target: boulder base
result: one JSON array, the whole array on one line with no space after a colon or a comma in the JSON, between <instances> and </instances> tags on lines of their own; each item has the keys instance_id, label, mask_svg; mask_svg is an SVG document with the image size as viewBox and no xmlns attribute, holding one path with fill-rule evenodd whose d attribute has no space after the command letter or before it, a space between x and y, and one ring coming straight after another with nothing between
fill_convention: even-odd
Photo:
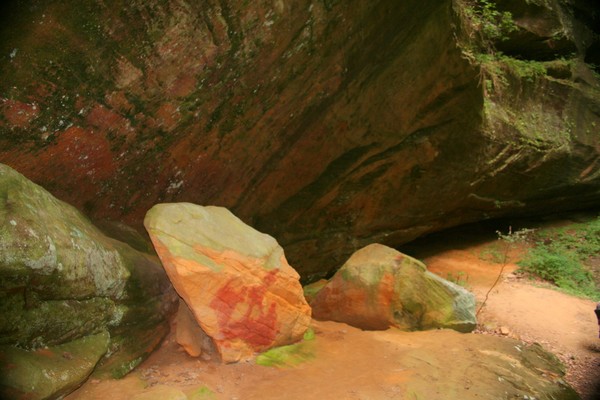
<instances>
[{"instance_id":1,"label":"boulder base","mask_svg":"<svg viewBox=\"0 0 600 400\"><path fill-rule=\"evenodd\" d=\"M194 317L192 312L184 301L180 299L176 322L176 340L179 345L183 347L188 354L193 357L204 355L208 358L214 351L212 341L200 327Z\"/></svg>"}]
</instances>

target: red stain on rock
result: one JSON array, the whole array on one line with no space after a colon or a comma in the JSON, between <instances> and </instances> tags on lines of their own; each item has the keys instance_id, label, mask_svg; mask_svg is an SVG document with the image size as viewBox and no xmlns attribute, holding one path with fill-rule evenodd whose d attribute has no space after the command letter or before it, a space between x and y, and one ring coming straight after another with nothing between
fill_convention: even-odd
<instances>
[{"instance_id":1,"label":"red stain on rock","mask_svg":"<svg viewBox=\"0 0 600 400\"><path fill-rule=\"evenodd\" d=\"M274 342L277 334L276 326L277 320L276 303L267 301L265 297L267 286L239 286L234 281L230 281L218 290L210 306L217 314L220 330L225 340L241 339L256 351L260 350ZM264 283L268 285L273 282L269 277L274 274L268 273Z\"/></svg>"},{"instance_id":2,"label":"red stain on rock","mask_svg":"<svg viewBox=\"0 0 600 400\"><path fill-rule=\"evenodd\" d=\"M180 117L180 114L176 106L170 103L165 103L159 107L156 113L156 118L159 125L160 126L167 131L170 131L174 129L179 121Z\"/></svg>"},{"instance_id":3,"label":"red stain on rock","mask_svg":"<svg viewBox=\"0 0 600 400\"><path fill-rule=\"evenodd\" d=\"M275 283L277 279L278 271L277 269L273 269L266 274L264 278L264 282L267 287L270 286ZM283 256L281 261L280 259L280 265L288 264L287 263L287 262Z\"/></svg>"},{"instance_id":4,"label":"red stain on rock","mask_svg":"<svg viewBox=\"0 0 600 400\"><path fill-rule=\"evenodd\" d=\"M395 278L392 273L387 272L383 275L379 284L378 289L376 293L376 303L382 315L390 315L393 313L392 306L392 300L394 296L394 290Z\"/></svg>"},{"instance_id":5,"label":"red stain on rock","mask_svg":"<svg viewBox=\"0 0 600 400\"><path fill-rule=\"evenodd\" d=\"M105 137L101 134L85 130L79 127L72 127L61 133L59 137L56 146L50 147L43 156L50 158L49 163L54 163L56 168L64 167L69 173L80 177L89 176L91 180L102 180L110 178L115 172L116 168L113 162L113 159L109 144Z\"/></svg>"},{"instance_id":6,"label":"red stain on rock","mask_svg":"<svg viewBox=\"0 0 600 400\"><path fill-rule=\"evenodd\" d=\"M51 350L47 348L43 348L41 349L37 349L35 352L36 355L43 356L49 358L54 358L56 355L56 353Z\"/></svg>"},{"instance_id":7,"label":"red stain on rock","mask_svg":"<svg viewBox=\"0 0 600 400\"><path fill-rule=\"evenodd\" d=\"M56 189L52 183L48 184L49 188L54 195L61 199L71 199L70 203L76 207L82 208L88 202L98 201L98 191L100 184L113 177L117 170L117 166L108 141L102 134L86 130L77 126L73 126L62 132L55 132L56 142L40 151L35 152L35 163L31 162L31 155L12 152L0 152L0 159L5 163L35 182L48 180L47 176L52 176L52 182L69 183L64 186L60 185ZM72 191L77 190L78 195L74 198ZM67 190L61 188L72 188Z\"/></svg>"},{"instance_id":8,"label":"red stain on rock","mask_svg":"<svg viewBox=\"0 0 600 400\"><path fill-rule=\"evenodd\" d=\"M331 280L317 295L311 303L314 317L319 320L331 320L348 323L351 325L370 330L383 330L390 327L393 320L393 304L395 277L393 273L384 272L378 282L371 287L367 287L358 279L345 280L341 275L334 276Z\"/></svg>"},{"instance_id":9,"label":"red stain on rock","mask_svg":"<svg viewBox=\"0 0 600 400\"><path fill-rule=\"evenodd\" d=\"M128 119L117 113L98 104L96 104L89 113L86 118L86 122L90 125L102 131L114 132L127 138L130 139L134 136L134 131Z\"/></svg>"},{"instance_id":10,"label":"red stain on rock","mask_svg":"<svg viewBox=\"0 0 600 400\"><path fill-rule=\"evenodd\" d=\"M197 81L196 77L190 74L185 74L176 78L171 84L168 89L169 94L174 97L184 97L190 95L194 91Z\"/></svg>"},{"instance_id":11,"label":"red stain on rock","mask_svg":"<svg viewBox=\"0 0 600 400\"><path fill-rule=\"evenodd\" d=\"M8 123L9 127L22 128L27 128L32 120L36 118L39 113L39 107L35 104L29 104L15 100L5 99L0 99L0 111Z\"/></svg>"},{"instance_id":12,"label":"red stain on rock","mask_svg":"<svg viewBox=\"0 0 600 400\"><path fill-rule=\"evenodd\" d=\"M106 101L109 106L114 109L121 113L132 113L135 111L135 107L131 104L125 95L124 91L115 91L105 96Z\"/></svg>"}]
</instances>

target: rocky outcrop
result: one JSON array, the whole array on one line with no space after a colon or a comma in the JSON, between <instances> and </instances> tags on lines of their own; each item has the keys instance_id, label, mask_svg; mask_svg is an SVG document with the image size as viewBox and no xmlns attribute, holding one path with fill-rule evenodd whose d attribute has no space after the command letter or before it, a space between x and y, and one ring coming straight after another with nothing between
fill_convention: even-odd
<instances>
[{"instance_id":1,"label":"rocky outcrop","mask_svg":"<svg viewBox=\"0 0 600 400\"><path fill-rule=\"evenodd\" d=\"M321 320L332 320L369 330L382 330L393 326L403 330L424 330L438 328L449 328L464 332L470 332L476 327L475 306L475 297L463 288L428 272L424 264L391 248L377 244L372 244L354 253L325 286L319 291L311 302L314 318Z\"/></svg>"},{"instance_id":2,"label":"rocky outcrop","mask_svg":"<svg viewBox=\"0 0 600 400\"><path fill-rule=\"evenodd\" d=\"M108 331L94 335L90 335L59 345L42 348L35 350L26 350L11 346L0 346L0 395L2 399L25 399L36 400L60 398L79 387L90 375L99 361L106 353L110 343Z\"/></svg>"},{"instance_id":3,"label":"rocky outcrop","mask_svg":"<svg viewBox=\"0 0 600 400\"><path fill-rule=\"evenodd\" d=\"M212 340L223 362L234 362L252 357L255 353L299 340L310 324L310 309L303 296L298 274L287 262L282 249L272 237L257 231L245 224L225 208L212 206L204 207L188 203L155 205L148 213L144 222L165 269L176 290L188 306L200 327ZM185 346L186 350L191 348L190 354L198 353L197 346Z\"/></svg>"},{"instance_id":4,"label":"rocky outcrop","mask_svg":"<svg viewBox=\"0 0 600 400\"><path fill-rule=\"evenodd\" d=\"M598 53L597 6L586 1L498 1L498 9L511 11L518 28L507 41L492 44L512 57L499 59L480 51L461 20L468 3L435 0L391 2L383 0L260 2L211 1L131 1L124 5L105 1L67 2L10 8L0 38L0 159L97 219L122 220L139 226L147 210L157 203L181 201L224 206L257 228L278 238L292 264L309 281L336 269L353 251L376 241L393 247L435 230L481 219L595 206L599 201L599 80L586 63L595 61Z\"/></svg>"},{"instance_id":5,"label":"rocky outcrop","mask_svg":"<svg viewBox=\"0 0 600 400\"><path fill-rule=\"evenodd\" d=\"M43 351L35 352L39 348L73 345L79 352L78 357L90 363L87 373L96 368L96 374L119 377L130 371L150 353L168 331L167 319L176 303L176 295L156 257L135 250L123 243L107 238L76 209L60 201L7 166L0 164L0 315L0 345L4 354L0 358L4 368L7 354L11 360L22 356L28 358L45 357ZM101 352L97 343L92 346L92 355L83 354L86 347L75 343L86 343L85 337L105 332L107 340ZM3 380L4 386L11 383ZM32 393L40 389L35 387Z\"/></svg>"}]
</instances>

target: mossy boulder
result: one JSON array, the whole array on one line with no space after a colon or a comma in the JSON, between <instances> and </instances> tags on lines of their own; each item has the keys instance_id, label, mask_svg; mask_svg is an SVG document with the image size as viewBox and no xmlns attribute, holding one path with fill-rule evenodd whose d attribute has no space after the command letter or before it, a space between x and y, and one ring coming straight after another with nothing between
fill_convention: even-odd
<instances>
[{"instance_id":1,"label":"mossy boulder","mask_svg":"<svg viewBox=\"0 0 600 400\"><path fill-rule=\"evenodd\" d=\"M26 350L11 346L0 346L0 399L21 399L36 400L56 398L66 394L75 389L89 376L98 362L105 354L108 348L110 339L109 333L105 331L95 335L89 335L64 344L31 350Z\"/></svg>"},{"instance_id":2,"label":"mossy boulder","mask_svg":"<svg viewBox=\"0 0 600 400\"><path fill-rule=\"evenodd\" d=\"M437 328L449 328L468 333L476 327L475 306L475 298L470 292L427 271L424 264L391 248L378 244L372 244L355 252L345 264L340 268L327 285L318 292L310 304L313 309L313 315L316 319L343 322L364 329L386 329L391 326L406 330L423 330Z\"/></svg>"},{"instance_id":3,"label":"mossy boulder","mask_svg":"<svg viewBox=\"0 0 600 400\"><path fill-rule=\"evenodd\" d=\"M159 342L168 330L167 318L174 309L176 296L157 258L133 249L129 245L106 237L76 209L54 197L45 190L10 168L0 164L0 312L3 317L0 321L0 345L30 350L63 344L108 331L110 337L103 352L108 354L100 362L110 366L111 375L121 375L127 372Z\"/></svg>"}]
</instances>

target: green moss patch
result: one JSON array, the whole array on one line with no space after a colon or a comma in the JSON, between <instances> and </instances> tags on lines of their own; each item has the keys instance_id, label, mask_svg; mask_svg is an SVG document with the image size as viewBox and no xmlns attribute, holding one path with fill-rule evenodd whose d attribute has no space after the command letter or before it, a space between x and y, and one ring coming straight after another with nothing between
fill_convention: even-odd
<instances>
[{"instance_id":1,"label":"green moss patch","mask_svg":"<svg viewBox=\"0 0 600 400\"><path fill-rule=\"evenodd\" d=\"M200 386L202 387L196 389L191 393L187 396L189 400L212 400L217 398L215 392L208 387L206 386Z\"/></svg>"},{"instance_id":2,"label":"green moss patch","mask_svg":"<svg viewBox=\"0 0 600 400\"><path fill-rule=\"evenodd\" d=\"M295 344L278 347L269 350L261 354L257 357L256 362L259 365L270 367L293 367L316 358L315 351L315 344L312 340L316 337L313 330L309 329L304 335L304 341Z\"/></svg>"},{"instance_id":3,"label":"green moss patch","mask_svg":"<svg viewBox=\"0 0 600 400\"><path fill-rule=\"evenodd\" d=\"M31 400L51 398L57 398L70 392L76 388L89 376L99 359L107 352L109 337L107 331L99 334L85 337L65 344L29 351L10 346L0 346L0 398L26 398Z\"/></svg>"},{"instance_id":4,"label":"green moss patch","mask_svg":"<svg viewBox=\"0 0 600 400\"><path fill-rule=\"evenodd\" d=\"M303 287L303 291L305 299L310 303L325 286L326 286L328 282L326 279L322 279L318 281L310 284Z\"/></svg>"}]
</instances>

